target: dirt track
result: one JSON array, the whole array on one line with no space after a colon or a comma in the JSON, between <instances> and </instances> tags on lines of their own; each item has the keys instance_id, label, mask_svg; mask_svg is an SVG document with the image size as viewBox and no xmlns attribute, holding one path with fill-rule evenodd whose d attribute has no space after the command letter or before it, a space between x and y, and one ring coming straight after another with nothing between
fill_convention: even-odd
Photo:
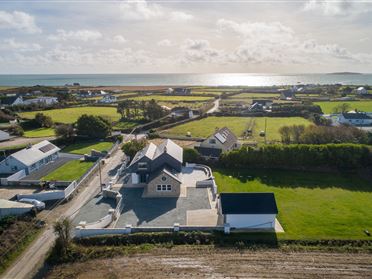
<instances>
[{"instance_id":1,"label":"dirt track","mask_svg":"<svg viewBox=\"0 0 372 279\"><path fill-rule=\"evenodd\" d=\"M372 278L372 254L364 254L329 253L311 252L293 252L289 253L277 251L246 251L242 253L231 250L184 249L180 248L174 248L170 250L159 250L146 254L102 260L97 260L81 263L58 266L45 278L164 278L291 278Z\"/></svg>"}]
</instances>

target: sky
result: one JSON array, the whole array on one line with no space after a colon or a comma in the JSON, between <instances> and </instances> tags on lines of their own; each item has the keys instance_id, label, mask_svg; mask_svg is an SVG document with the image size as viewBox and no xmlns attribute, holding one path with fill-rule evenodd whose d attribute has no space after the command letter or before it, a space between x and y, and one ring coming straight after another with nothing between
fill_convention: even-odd
<instances>
[{"instance_id":1,"label":"sky","mask_svg":"<svg viewBox=\"0 0 372 279\"><path fill-rule=\"evenodd\" d=\"M368 73L372 72L372 0L353 1L349 0L321 1L317 0L291 1L272 0L254 1L249 0L229 1L192 0L186 1L163 0L159 1L142 0L134 1L79 0L23 0L0 0L0 74L106 73L318 73L347 71Z\"/></svg>"}]
</instances>

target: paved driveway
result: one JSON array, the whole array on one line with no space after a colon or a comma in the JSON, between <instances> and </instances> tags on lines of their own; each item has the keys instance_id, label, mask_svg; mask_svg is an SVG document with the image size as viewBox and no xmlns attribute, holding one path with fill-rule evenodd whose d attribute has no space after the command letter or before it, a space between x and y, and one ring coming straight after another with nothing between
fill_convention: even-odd
<instances>
[{"instance_id":1,"label":"paved driveway","mask_svg":"<svg viewBox=\"0 0 372 279\"><path fill-rule=\"evenodd\" d=\"M173 198L142 198L143 188L121 188L120 192L123 196L124 206L122 213L115 227L125 227L126 224L130 224L135 227L168 226L173 226L175 222L181 225L186 225L188 210L207 209L211 209L209 201L207 189L203 188L187 188L187 197Z\"/></svg>"}]
</instances>

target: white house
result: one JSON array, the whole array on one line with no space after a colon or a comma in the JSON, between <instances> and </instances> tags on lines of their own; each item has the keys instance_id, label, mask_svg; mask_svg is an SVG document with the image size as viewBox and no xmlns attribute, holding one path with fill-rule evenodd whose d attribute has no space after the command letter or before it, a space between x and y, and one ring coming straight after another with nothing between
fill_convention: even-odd
<instances>
[{"instance_id":1,"label":"white house","mask_svg":"<svg viewBox=\"0 0 372 279\"><path fill-rule=\"evenodd\" d=\"M19 202L11 201L3 199L0 199L0 217L2 217L12 215L12 216L17 215L21 215L25 214L29 212L33 209L34 205Z\"/></svg>"},{"instance_id":2,"label":"white house","mask_svg":"<svg viewBox=\"0 0 372 279\"><path fill-rule=\"evenodd\" d=\"M368 94L368 89L367 91L364 87L360 87L356 89L356 93L362 95Z\"/></svg>"},{"instance_id":3,"label":"white house","mask_svg":"<svg viewBox=\"0 0 372 279\"><path fill-rule=\"evenodd\" d=\"M230 228L261 229L274 229L276 216L278 212L274 194L272 193L221 193L219 199L219 214L223 215L224 224L229 224Z\"/></svg>"},{"instance_id":4,"label":"white house","mask_svg":"<svg viewBox=\"0 0 372 279\"><path fill-rule=\"evenodd\" d=\"M56 146L48 141L44 140L44 141L23 149L19 151L12 154L2 161L0 163L0 174L10 174L15 173L23 169L27 175L34 171L51 162L55 160L59 157L59 153L60 149Z\"/></svg>"},{"instance_id":5,"label":"white house","mask_svg":"<svg viewBox=\"0 0 372 279\"><path fill-rule=\"evenodd\" d=\"M0 104L3 106L12 106L19 105L23 104L23 100L22 96L14 95L12 96L8 96L0 98Z\"/></svg>"},{"instance_id":6,"label":"white house","mask_svg":"<svg viewBox=\"0 0 372 279\"><path fill-rule=\"evenodd\" d=\"M23 100L23 104L26 105L35 104L48 105L52 105L58 103L58 98L56 97L40 97L36 98Z\"/></svg>"},{"instance_id":7,"label":"white house","mask_svg":"<svg viewBox=\"0 0 372 279\"><path fill-rule=\"evenodd\" d=\"M113 103L117 102L117 97L113 95L107 94L109 95L105 95L97 102L102 103Z\"/></svg>"},{"instance_id":8,"label":"white house","mask_svg":"<svg viewBox=\"0 0 372 279\"><path fill-rule=\"evenodd\" d=\"M368 126L372 125L372 117L363 112L359 112L353 111L351 112L343 113L338 116L338 122L341 124L345 124L357 126Z\"/></svg>"}]
</instances>

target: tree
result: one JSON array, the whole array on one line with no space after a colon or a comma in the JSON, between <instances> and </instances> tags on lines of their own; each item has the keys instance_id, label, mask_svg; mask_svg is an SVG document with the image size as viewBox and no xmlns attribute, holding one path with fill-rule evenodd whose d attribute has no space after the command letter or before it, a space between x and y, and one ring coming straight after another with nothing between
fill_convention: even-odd
<instances>
[{"instance_id":1,"label":"tree","mask_svg":"<svg viewBox=\"0 0 372 279\"><path fill-rule=\"evenodd\" d=\"M35 116L34 120L38 125L39 127L43 127L48 128L52 127L54 123L53 122L51 117L49 116L47 116L42 113L37 113Z\"/></svg>"},{"instance_id":2,"label":"tree","mask_svg":"<svg viewBox=\"0 0 372 279\"><path fill-rule=\"evenodd\" d=\"M8 130L9 133L16 136L22 136L24 135L24 131L22 127L21 126L17 124L13 124L13 126L12 124Z\"/></svg>"},{"instance_id":3,"label":"tree","mask_svg":"<svg viewBox=\"0 0 372 279\"><path fill-rule=\"evenodd\" d=\"M143 139L139 140L133 140L128 142L123 145L122 149L125 154L130 157L131 161L132 160L136 153L144 148L147 144L147 140L146 139Z\"/></svg>"},{"instance_id":4,"label":"tree","mask_svg":"<svg viewBox=\"0 0 372 279\"><path fill-rule=\"evenodd\" d=\"M279 132L281 136L282 142L286 144L289 144L291 141L290 128L287 126L283 126L279 128Z\"/></svg>"},{"instance_id":5,"label":"tree","mask_svg":"<svg viewBox=\"0 0 372 279\"><path fill-rule=\"evenodd\" d=\"M333 112L336 113L344 113L350 110L350 105L347 103L342 103L337 106L333 108Z\"/></svg>"},{"instance_id":6,"label":"tree","mask_svg":"<svg viewBox=\"0 0 372 279\"><path fill-rule=\"evenodd\" d=\"M183 151L183 158L184 162L193 163L197 163L201 161L202 159L201 155L200 154L196 149L192 148L184 148Z\"/></svg>"},{"instance_id":7,"label":"tree","mask_svg":"<svg viewBox=\"0 0 372 279\"><path fill-rule=\"evenodd\" d=\"M69 124L60 124L55 127L55 132L57 136L67 141L68 141L72 140L75 135L75 132L73 126Z\"/></svg>"},{"instance_id":8,"label":"tree","mask_svg":"<svg viewBox=\"0 0 372 279\"><path fill-rule=\"evenodd\" d=\"M70 246L71 240L71 233L72 225L71 221L67 218L65 218L61 220L56 222L53 227L54 229L55 234L57 235L56 246L57 253L62 256L66 256L68 252L68 250Z\"/></svg>"},{"instance_id":9,"label":"tree","mask_svg":"<svg viewBox=\"0 0 372 279\"><path fill-rule=\"evenodd\" d=\"M79 135L86 136L92 138L105 138L111 134L112 126L111 128L111 123L107 120L100 116L89 115L83 114L77 121L77 134Z\"/></svg>"}]
</instances>

